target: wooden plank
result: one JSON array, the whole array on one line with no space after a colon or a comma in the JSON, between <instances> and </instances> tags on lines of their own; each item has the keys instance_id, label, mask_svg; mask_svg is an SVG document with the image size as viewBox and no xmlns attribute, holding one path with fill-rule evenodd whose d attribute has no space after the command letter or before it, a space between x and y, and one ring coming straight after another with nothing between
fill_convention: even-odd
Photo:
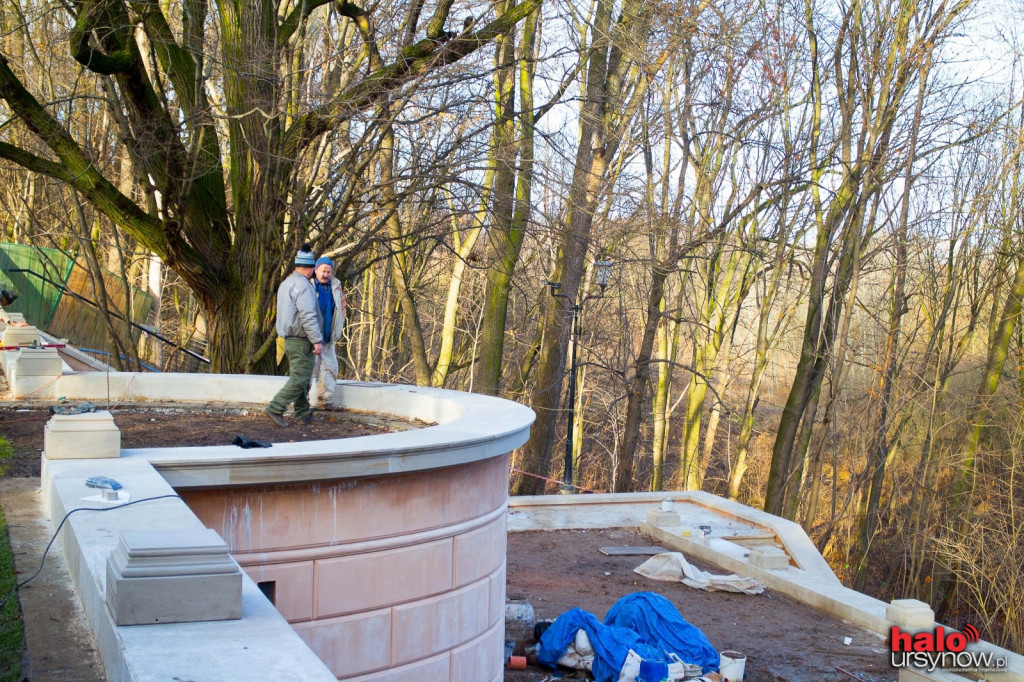
<instances>
[{"instance_id":1,"label":"wooden plank","mask_svg":"<svg viewBox=\"0 0 1024 682\"><path fill-rule=\"evenodd\" d=\"M651 556L671 551L663 547L657 546L644 546L640 547L620 546L614 546L612 547L603 547L599 549L600 553L607 556L632 556L636 555Z\"/></svg>"}]
</instances>

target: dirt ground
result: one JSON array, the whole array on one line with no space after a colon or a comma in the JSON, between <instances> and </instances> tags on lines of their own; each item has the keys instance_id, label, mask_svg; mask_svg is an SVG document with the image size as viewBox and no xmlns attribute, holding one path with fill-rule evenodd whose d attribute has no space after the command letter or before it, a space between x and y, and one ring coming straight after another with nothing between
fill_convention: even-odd
<instances>
[{"instance_id":1,"label":"dirt ground","mask_svg":"<svg viewBox=\"0 0 1024 682\"><path fill-rule=\"evenodd\" d=\"M644 547L658 544L631 529L516 532L508 535L507 572L507 596L524 598L531 604L538 619L554 618L572 607L579 607L602 619L618 598L636 591L652 591L669 599L689 622L702 630L716 650L737 650L747 655L744 679L750 682L861 680L868 682L890 682L898 679L897 671L890 667L885 639L769 590L759 596L697 590L679 583L656 582L633 572L648 556L605 556L598 551L603 547ZM570 677L569 670L554 671L543 666L531 666L521 671L506 670L504 682L539 682ZM687 558L696 566L713 573L723 573L722 569ZM852 637L851 645L844 645L844 637Z\"/></svg>"},{"instance_id":2,"label":"dirt ground","mask_svg":"<svg viewBox=\"0 0 1024 682\"><path fill-rule=\"evenodd\" d=\"M237 435L266 442L294 442L370 435L414 428L418 425L357 412L315 412L316 421L309 425L297 425L288 417L291 427L280 428L262 413L263 406L186 408L179 406L148 405L119 405L111 410L115 423L121 430L121 448L230 445ZM0 404L0 432L12 445L14 454L6 475L16 477L39 476L44 427L51 415L48 407Z\"/></svg>"}]
</instances>

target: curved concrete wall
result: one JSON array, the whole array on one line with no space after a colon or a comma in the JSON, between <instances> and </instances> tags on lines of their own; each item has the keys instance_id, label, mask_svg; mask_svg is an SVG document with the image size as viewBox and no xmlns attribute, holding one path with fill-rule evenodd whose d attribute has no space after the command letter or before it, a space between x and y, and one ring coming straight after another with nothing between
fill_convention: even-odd
<instances>
[{"instance_id":1,"label":"curved concrete wall","mask_svg":"<svg viewBox=\"0 0 1024 682\"><path fill-rule=\"evenodd\" d=\"M127 476L128 467L154 469L183 499L202 524L219 532L235 559L254 582L271 584L276 608L337 679L384 682L412 679L457 682L497 682L503 678L503 659L508 453L527 439L533 411L515 403L479 395L395 385L339 382L335 403L349 408L433 422L437 425L403 432L334 440L276 444L270 449L242 450L233 446L122 449L120 459L103 460L111 476ZM108 390L120 400L227 400L230 395L244 395L247 403L268 400L285 380L279 377L166 376L94 373L61 377L54 389L72 399L102 400ZM46 466L54 480L79 475L73 465L56 461ZM145 656L122 646L123 657Z\"/></svg>"},{"instance_id":2,"label":"curved concrete wall","mask_svg":"<svg viewBox=\"0 0 1024 682\"><path fill-rule=\"evenodd\" d=\"M498 457L462 466L388 477L345 479L298 485L184 492L182 497L205 525L220 532L236 559L256 583L273 582L277 608L339 679L378 680L444 680L478 682L502 679L507 481L507 457Z\"/></svg>"}]
</instances>

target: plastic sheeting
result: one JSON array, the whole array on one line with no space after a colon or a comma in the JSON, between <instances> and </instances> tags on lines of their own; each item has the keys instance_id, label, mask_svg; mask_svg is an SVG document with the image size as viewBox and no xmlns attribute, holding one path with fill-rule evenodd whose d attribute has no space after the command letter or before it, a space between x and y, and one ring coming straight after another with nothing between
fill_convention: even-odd
<instances>
[{"instance_id":1,"label":"plastic sheeting","mask_svg":"<svg viewBox=\"0 0 1024 682\"><path fill-rule=\"evenodd\" d=\"M750 594L761 594L764 590L763 584L753 578L739 576L735 574L717 575L703 571L690 564L680 552L668 552L653 556L635 569L636 573L657 580L683 583L691 587L708 591L726 591Z\"/></svg>"},{"instance_id":2,"label":"plastic sheeting","mask_svg":"<svg viewBox=\"0 0 1024 682\"><path fill-rule=\"evenodd\" d=\"M575 608L560 615L541 637L538 649L538 661L553 668L567 651L574 650L578 631L583 629L594 655L589 667L597 682L617 682L628 658L635 663L635 655L647 663L673 664L677 658L683 662L700 666L704 673L717 671L719 664L718 653L700 630L686 621L671 602L657 594L646 592L638 592L623 597L609 611L604 624L588 612Z\"/></svg>"}]
</instances>

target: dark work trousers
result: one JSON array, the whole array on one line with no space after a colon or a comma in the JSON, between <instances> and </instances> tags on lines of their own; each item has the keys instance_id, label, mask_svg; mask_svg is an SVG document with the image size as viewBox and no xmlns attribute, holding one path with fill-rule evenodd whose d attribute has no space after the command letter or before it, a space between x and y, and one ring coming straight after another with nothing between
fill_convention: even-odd
<instances>
[{"instance_id":1,"label":"dark work trousers","mask_svg":"<svg viewBox=\"0 0 1024 682\"><path fill-rule=\"evenodd\" d=\"M310 413L311 409L308 397L314 365L313 344L306 338L291 337L285 339L285 354L289 362L289 378L286 384L274 397L269 403L268 408L278 414L283 414L288 404L294 404L294 419L300 420Z\"/></svg>"}]
</instances>

